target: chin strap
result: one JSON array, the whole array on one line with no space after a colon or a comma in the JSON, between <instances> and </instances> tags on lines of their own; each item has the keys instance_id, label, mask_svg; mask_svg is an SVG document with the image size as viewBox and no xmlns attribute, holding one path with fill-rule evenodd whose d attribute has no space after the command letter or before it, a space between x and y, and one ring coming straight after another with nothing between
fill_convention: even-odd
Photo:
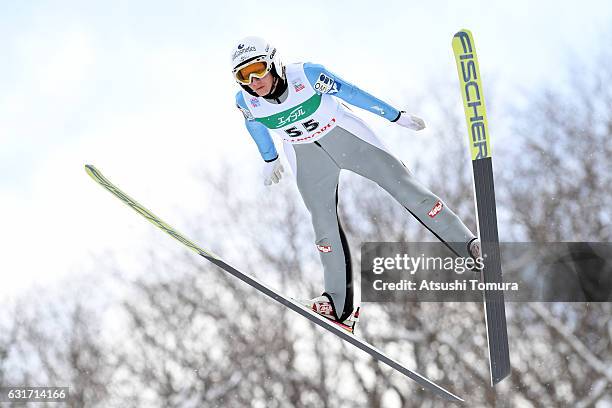
<instances>
[{"instance_id":1,"label":"chin strap","mask_svg":"<svg viewBox=\"0 0 612 408\"><path fill-rule=\"evenodd\" d=\"M274 78L272 86L269 93L268 94L263 97L265 98L274 98L274 95L278 85L279 79L277 76L274 76Z\"/></svg>"},{"instance_id":2,"label":"chin strap","mask_svg":"<svg viewBox=\"0 0 612 408\"><path fill-rule=\"evenodd\" d=\"M276 99L280 97L285 91L287 88L287 82L282 78L276 75L274 75L274 81L270 92L263 98L270 99Z\"/></svg>"}]
</instances>

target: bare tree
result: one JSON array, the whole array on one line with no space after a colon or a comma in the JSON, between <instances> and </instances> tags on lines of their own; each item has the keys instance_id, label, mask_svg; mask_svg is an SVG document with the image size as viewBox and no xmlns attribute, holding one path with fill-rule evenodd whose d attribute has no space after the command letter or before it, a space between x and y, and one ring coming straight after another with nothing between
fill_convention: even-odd
<instances>
[{"instance_id":1,"label":"bare tree","mask_svg":"<svg viewBox=\"0 0 612 408\"><path fill-rule=\"evenodd\" d=\"M99 319L100 313L92 295L87 295L85 289L86 285L82 285L80 296L63 286L60 290L35 289L17 301L12 307L10 328L7 332L9 341L3 344L0 373L3 373L1 384L17 386L47 386L70 387L68 406L81 407L103 406L108 394L107 385L113 375L106 357L107 347L100 335L102 328ZM42 406L57 406L57 403L42 404Z\"/></svg>"},{"instance_id":2,"label":"bare tree","mask_svg":"<svg viewBox=\"0 0 612 408\"><path fill-rule=\"evenodd\" d=\"M609 109L612 104L610 54L607 50L597 61L581 61L568 72L569 80L562 86L554 85L536 95L530 95L530 103L514 110L514 115L521 117L514 129L515 133L523 136L516 139L515 165L501 172L504 184L508 186L508 203L519 227L516 237L529 241L611 241L610 223L612 213L607 203L612 196L610 159L612 151L612 116ZM536 304L518 307L515 311L515 330L533 339L532 347L521 347L517 359L531 378L521 383L521 389L534 400L538 397L551 406L595 406L598 401L606 400L610 403L610 370L602 368L611 366L612 336L608 320L610 303L573 303L569 304ZM547 357L543 358L537 351L538 346L547 349Z\"/></svg>"}]
</instances>

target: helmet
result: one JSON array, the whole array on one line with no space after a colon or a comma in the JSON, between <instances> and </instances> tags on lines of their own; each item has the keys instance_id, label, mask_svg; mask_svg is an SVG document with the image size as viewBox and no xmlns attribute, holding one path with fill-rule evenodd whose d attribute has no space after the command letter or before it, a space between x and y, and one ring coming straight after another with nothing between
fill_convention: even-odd
<instances>
[{"instance_id":1,"label":"helmet","mask_svg":"<svg viewBox=\"0 0 612 408\"><path fill-rule=\"evenodd\" d=\"M255 62L263 62L266 68L261 73L261 78L270 71L277 77L284 78L284 67L278 56L276 48L262 38L253 36L242 38L232 52L232 70L234 78L238 84L247 89L245 79L241 80L239 71L246 66Z\"/></svg>"}]
</instances>

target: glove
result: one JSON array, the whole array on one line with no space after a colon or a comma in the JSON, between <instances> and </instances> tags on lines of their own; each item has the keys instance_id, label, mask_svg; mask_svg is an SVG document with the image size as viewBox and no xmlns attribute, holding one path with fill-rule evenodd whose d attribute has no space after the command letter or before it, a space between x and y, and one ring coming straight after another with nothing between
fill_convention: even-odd
<instances>
[{"instance_id":1,"label":"glove","mask_svg":"<svg viewBox=\"0 0 612 408\"><path fill-rule=\"evenodd\" d=\"M284 170L282 165L278 157L276 159L270 162L265 162L263 169L264 185L269 186L273 183L278 183L282 176L281 174Z\"/></svg>"},{"instance_id":2,"label":"glove","mask_svg":"<svg viewBox=\"0 0 612 408\"><path fill-rule=\"evenodd\" d=\"M398 125L417 131L424 129L426 126L424 120L415 116L407 114L405 111L400 111L400 113L396 119L394 120Z\"/></svg>"}]
</instances>

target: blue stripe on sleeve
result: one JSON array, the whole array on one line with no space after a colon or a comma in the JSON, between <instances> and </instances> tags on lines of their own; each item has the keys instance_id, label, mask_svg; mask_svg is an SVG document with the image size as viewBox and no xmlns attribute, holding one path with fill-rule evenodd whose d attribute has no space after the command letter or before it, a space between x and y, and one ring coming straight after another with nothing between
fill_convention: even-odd
<instances>
[{"instance_id":1,"label":"blue stripe on sleeve","mask_svg":"<svg viewBox=\"0 0 612 408\"><path fill-rule=\"evenodd\" d=\"M236 95L236 103L238 107L242 112L245 117L245 125L251 136L255 142L262 157L266 161L271 161L278 157L278 154L271 136L268 129L262 124L252 119L249 119L250 112L247 107L242 92L238 92Z\"/></svg>"},{"instance_id":2,"label":"blue stripe on sleeve","mask_svg":"<svg viewBox=\"0 0 612 408\"><path fill-rule=\"evenodd\" d=\"M337 97L352 105L376 114L391 121L398 117L399 111L388 104L332 73L320 64L304 63L304 71L311 85L316 88L317 81L327 87L322 93L326 93Z\"/></svg>"}]
</instances>

